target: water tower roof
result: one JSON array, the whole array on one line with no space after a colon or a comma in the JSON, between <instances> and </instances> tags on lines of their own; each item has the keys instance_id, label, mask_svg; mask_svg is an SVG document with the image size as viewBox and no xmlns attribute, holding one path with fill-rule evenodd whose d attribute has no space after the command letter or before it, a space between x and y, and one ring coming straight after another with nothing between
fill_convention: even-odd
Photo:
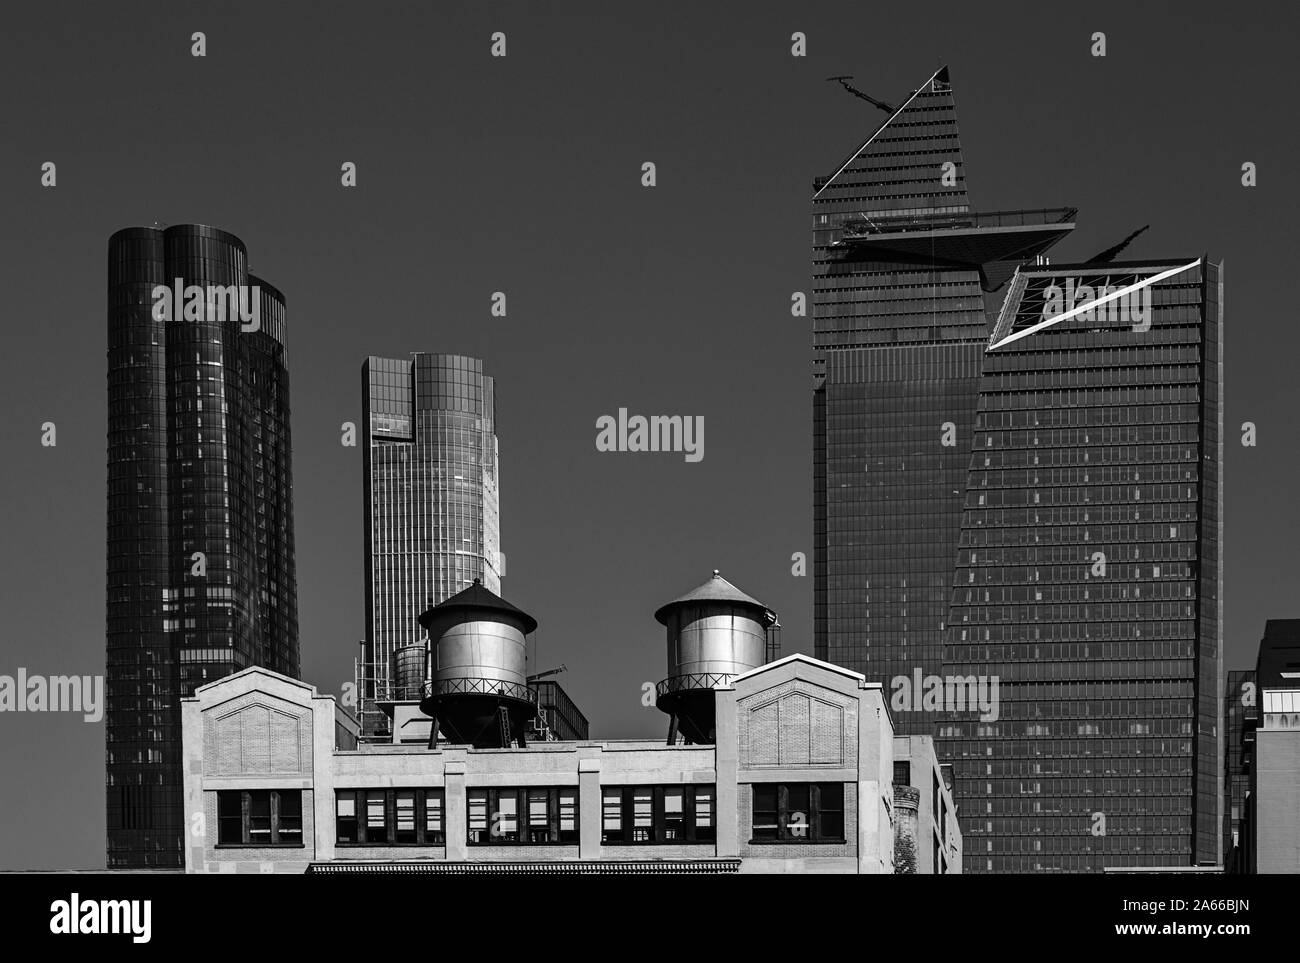
<instances>
[{"instance_id":1,"label":"water tower roof","mask_svg":"<svg viewBox=\"0 0 1300 963\"><path fill-rule=\"evenodd\" d=\"M657 621L666 626L670 611L680 605L713 602L728 603L750 607L758 611L765 625L770 625L776 621L776 614L763 604L745 593L720 575L719 570L714 570L712 577L680 597L662 606L654 614Z\"/></svg>"},{"instance_id":2,"label":"water tower roof","mask_svg":"<svg viewBox=\"0 0 1300 963\"><path fill-rule=\"evenodd\" d=\"M523 624L525 634L530 634L537 628L538 622L532 617L483 586L479 580L475 579L472 585L429 609L419 616L419 622L426 631L437 617L453 612L477 611L511 616Z\"/></svg>"}]
</instances>

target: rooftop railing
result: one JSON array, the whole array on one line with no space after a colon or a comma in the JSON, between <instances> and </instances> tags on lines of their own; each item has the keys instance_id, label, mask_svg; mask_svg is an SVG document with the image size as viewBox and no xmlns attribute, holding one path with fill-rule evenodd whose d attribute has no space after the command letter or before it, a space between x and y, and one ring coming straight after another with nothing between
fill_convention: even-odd
<instances>
[{"instance_id":1,"label":"rooftop railing","mask_svg":"<svg viewBox=\"0 0 1300 963\"><path fill-rule=\"evenodd\" d=\"M671 694L686 691L705 689L712 689L729 685L735 676L731 674L715 673L698 673L670 677L656 684L656 694L657 700Z\"/></svg>"},{"instance_id":2,"label":"rooftop railing","mask_svg":"<svg viewBox=\"0 0 1300 963\"><path fill-rule=\"evenodd\" d=\"M528 685L498 680L479 678L453 678L427 681L421 686L424 699L449 695L482 695L497 696L536 704L536 693Z\"/></svg>"},{"instance_id":3,"label":"rooftop railing","mask_svg":"<svg viewBox=\"0 0 1300 963\"><path fill-rule=\"evenodd\" d=\"M843 224L846 240L870 237L875 235L908 231L937 230L956 230L1024 226L1042 226L1054 224L1072 223L1077 213L1077 208L1049 208L1013 211L944 213L898 217L879 216L875 217L859 216L846 218Z\"/></svg>"}]
</instances>

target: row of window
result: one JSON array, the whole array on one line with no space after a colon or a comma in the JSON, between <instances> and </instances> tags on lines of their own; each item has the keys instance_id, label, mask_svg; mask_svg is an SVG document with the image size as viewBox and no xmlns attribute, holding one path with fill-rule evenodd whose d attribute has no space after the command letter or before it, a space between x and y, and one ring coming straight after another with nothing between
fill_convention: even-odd
<instances>
[{"instance_id":1,"label":"row of window","mask_svg":"<svg viewBox=\"0 0 1300 963\"><path fill-rule=\"evenodd\" d=\"M708 785L603 787L601 844L643 845L706 842L716 840L716 786ZM578 844L579 838L577 787L471 788L466 795L469 845ZM445 796L442 788L338 790L335 797L336 843L343 846L429 846L445 844ZM756 784L753 788L753 842L845 842L844 785L840 783ZM300 790L235 790L218 792L218 846L303 846L302 795Z\"/></svg>"},{"instance_id":2,"label":"row of window","mask_svg":"<svg viewBox=\"0 0 1300 963\"><path fill-rule=\"evenodd\" d=\"M602 844L646 844L712 841L716 839L715 804L715 786L658 786L614 787L602 789Z\"/></svg>"},{"instance_id":3,"label":"row of window","mask_svg":"<svg viewBox=\"0 0 1300 963\"><path fill-rule=\"evenodd\" d=\"M752 824L753 841L801 843L814 842L844 842L844 787L842 783L773 784L753 785Z\"/></svg>"},{"instance_id":4,"label":"row of window","mask_svg":"<svg viewBox=\"0 0 1300 963\"><path fill-rule=\"evenodd\" d=\"M218 793L218 844L223 845L236 845L266 847L275 846L303 846L302 801L299 790L255 790L250 791L224 791Z\"/></svg>"}]
</instances>

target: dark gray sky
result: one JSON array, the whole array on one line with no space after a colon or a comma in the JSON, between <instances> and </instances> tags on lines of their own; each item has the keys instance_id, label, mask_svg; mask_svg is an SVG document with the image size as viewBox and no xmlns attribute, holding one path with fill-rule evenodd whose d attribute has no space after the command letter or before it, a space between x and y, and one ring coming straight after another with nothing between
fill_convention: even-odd
<instances>
[{"instance_id":1,"label":"dark gray sky","mask_svg":"<svg viewBox=\"0 0 1300 963\"><path fill-rule=\"evenodd\" d=\"M811 651L811 578L791 577L790 554L811 551L810 329L789 315L790 292L810 288L810 179L832 171L884 115L824 80L843 73L876 98L897 102L945 61L950 64L973 204L982 210L1077 205L1080 227L1053 257L1081 260L1150 222L1126 257L1213 256L1226 262L1226 666L1251 666L1265 618L1300 616L1295 594L1300 421L1296 416L1294 253L1294 7L1123 3L1057 10L1044 4L684 3L196 4L192 3L26 4L5 12L0 68L6 104L0 166L0 256L7 307L0 364L4 615L0 674L104 672L106 243L117 228L154 223L210 222L242 237L254 269L287 296L303 677L338 695L363 630L360 449L339 446L339 423L358 419L359 368L364 356L447 350L482 357L498 386L506 597L540 619L540 667L568 663L563 682L603 737L662 736L665 718L640 704L641 685L665 674L662 630L650 613L715 569L781 613L787 650ZM0 868L103 866L103 728L70 715L0 713ZM595 452L595 419L623 405L634 413L704 415L705 459ZM489 57L489 35L507 33L508 57ZM1258 448L1241 448L1239 425L1258 424ZM358 188L339 186L342 162L358 164ZM490 294L507 292L508 317L490 317ZM57 188L40 188L40 164L57 163ZM40 447L41 422L57 423L58 447ZM189 56L193 31L207 33L207 59ZM808 57L789 55L794 30L808 34ZM642 162L657 164L658 187L640 187ZM1108 56L1089 55L1092 32L1106 32ZM1259 187L1240 186L1245 161L1258 164Z\"/></svg>"}]
</instances>

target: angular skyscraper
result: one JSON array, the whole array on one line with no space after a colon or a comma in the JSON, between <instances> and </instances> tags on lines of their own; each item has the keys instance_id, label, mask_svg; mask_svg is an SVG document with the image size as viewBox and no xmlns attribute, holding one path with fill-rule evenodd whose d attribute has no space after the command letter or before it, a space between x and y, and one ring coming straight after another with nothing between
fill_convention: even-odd
<instances>
[{"instance_id":1,"label":"angular skyscraper","mask_svg":"<svg viewBox=\"0 0 1300 963\"><path fill-rule=\"evenodd\" d=\"M110 237L108 256L108 430L106 735L107 855L109 867L181 867L184 861L179 699L204 683L257 664L296 677L299 665L284 299L276 289L249 273L246 247L236 236L209 226L179 225L166 228L129 228Z\"/></svg>"},{"instance_id":2,"label":"angular skyscraper","mask_svg":"<svg viewBox=\"0 0 1300 963\"><path fill-rule=\"evenodd\" d=\"M996 307L1006 281L1019 263L1033 259L1073 229L1073 208L976 214L971 209L948 69L944 66L925 81L829 176L815 180L813 203L814 285L814 654L889 685L893 678L935 674L942 669L944 635L986 336L986 307ZM898 734L933 734L934 716L911 711L921 706L894 704Z\"/></svg>"},{"instance_id":3,"label":"angular skyscraper","mask_svg":"<svg viewBox=\"0 0 1300 963\"><path fill-rule=\"evenodd\" d=\"M366 646L358 666L358 687L363 735L372 736L387 725L375 702L393 697L388 687L397 683L393 667L395 653L407 646L421 644L419 614L468 587L477 579L492 592L499 593L505 564L500 548L499 480L493 378L484 374L481 360L456 355L417 353L407 360L370 357L362 367L366 588Z\"/></svg>"},{"instance_id":4,"label":"angular skyscraper","mask_svg":"<svg viewBox=\"0 0 1300 963\"><path fill-rule=\"evenodd\" d=\"M965 872L1099 871L1105 868L1210 865L1220 862L1223 759L1218 728L1223 693L1220 630L1222 285L1220 267L1203 256L1172 260L1023 268L1014 276L985 354L967 478L948 629L945 678L998 678L999 705L991 717L949 720L940 731L941 756L954 765L966 848Z\"/></svg>"}]
</instances>

